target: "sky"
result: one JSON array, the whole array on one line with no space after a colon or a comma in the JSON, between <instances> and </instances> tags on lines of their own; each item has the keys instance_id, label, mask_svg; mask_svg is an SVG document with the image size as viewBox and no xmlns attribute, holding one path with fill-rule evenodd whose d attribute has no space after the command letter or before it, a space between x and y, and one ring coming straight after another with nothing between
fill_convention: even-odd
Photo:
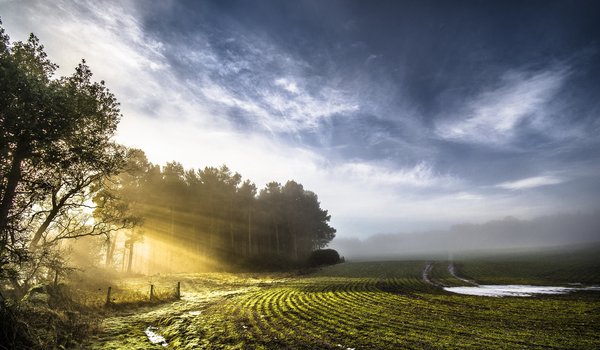
<instances>
[{"instance_id":1,"label":"sky","mask_svg":"<svg viewBox=\"0 0 600 350\"><path fill-rule=\"evenodd\" d=\"M598 1L144 1L61 1L0 0L0 17L11 40L25 40L31 31L39 37L51 59L60 65L59 75L68 75L84 57L98 80L104 80L120 102L123 115L116 138L122 144L143 149L154 164L177 160L187 168L226 165L262 187L268 182L294 179L316 193L342 239L362 239L377 234L434 230L461 223L479 223L511 216L526 220L543 215L591 211L600 208L600 8Z\"/></svg>"}]
</instances>

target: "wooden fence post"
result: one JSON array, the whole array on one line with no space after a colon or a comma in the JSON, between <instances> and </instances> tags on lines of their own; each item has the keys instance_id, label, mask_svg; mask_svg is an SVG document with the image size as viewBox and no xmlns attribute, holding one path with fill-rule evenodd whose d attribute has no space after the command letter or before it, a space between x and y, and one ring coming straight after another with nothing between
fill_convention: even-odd
<instances>
[{"instance_id":1,"label":"wooden fence post","mask_svg":"<svg viewBox=\"0 0 600 350\"><path fill-rule=\"evenodd\" d=\"M176 298L179 299L180 299L181 296L180 291L180 283L178 280L176 288Z\"/></svg>"},{"instance_id":2,"label":"wooden fence post","mask_svg":"<svg viewBox=\"0 0 600 350\"><path fill-rule=\"evenodd\" d=\"M150 300L154 300L154 285L151 284L150 287Z\"/></svg>"},{"instance_id":3,"label":"wooden fence post","mask_svg":"<svg viewBox=\"0 0 600 350\"><path fill-rule=\"evenodd\" d=\"M110 305L111 303L111 291L112 287L109 286L107 290L106 305Z\"/></svg>"}]
</instances>

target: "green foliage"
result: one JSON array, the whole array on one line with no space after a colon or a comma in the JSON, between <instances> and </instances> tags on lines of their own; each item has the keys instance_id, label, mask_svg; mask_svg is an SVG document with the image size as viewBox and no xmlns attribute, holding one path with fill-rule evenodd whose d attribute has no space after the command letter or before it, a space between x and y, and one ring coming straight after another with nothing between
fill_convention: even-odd
<instances>
[{"instance_id":1,"label":"green foliage","mask_svg":"<svg viewBox=\"0 0 600 350\"><path fill-rule=\"evenodd\" d=\"M50 269L59 268L51 256L58 249L60 240L104 233L113 229L112 223L99 222L89 225L90 216L86 209L95 189L108 177L118 172L123 164L123 149L111 141L120 118L119 107L115 97L102 82L92 82L90 68L82 61L71 76L54 78L57 65L50 61L38 39L32 34L27 41L11 43L4 30L0 28L0 172L2 176L0 182L0 290L8 278L15 289L26 291L30 281L41 278Z\"/></svg>"}]
</instances>

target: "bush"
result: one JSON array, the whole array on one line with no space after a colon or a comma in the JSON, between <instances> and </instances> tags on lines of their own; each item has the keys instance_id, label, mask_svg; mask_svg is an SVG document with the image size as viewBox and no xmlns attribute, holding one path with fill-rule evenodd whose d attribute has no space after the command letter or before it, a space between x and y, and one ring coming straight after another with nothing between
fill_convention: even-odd
<instances>
[{"instance_id":1,"label":"bush","mask_svg":"<svg viewBox=\"0 0 600 350\"><path fill-rule=\"evenodd\" d=\"M311 253L307 261L307 265L310 267L314 267L326 265L333 265L342 262L339 255L337 251L333 249L323 249L321 250L316 250Z\"/></svg>"}]
</instances>

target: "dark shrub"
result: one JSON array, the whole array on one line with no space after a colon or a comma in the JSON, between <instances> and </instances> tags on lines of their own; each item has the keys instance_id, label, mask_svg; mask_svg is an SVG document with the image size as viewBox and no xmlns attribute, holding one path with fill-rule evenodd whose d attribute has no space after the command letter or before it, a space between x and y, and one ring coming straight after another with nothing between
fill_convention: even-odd
<instances>
[{"instance_id":1,"label":"dark shrub","mask_svg":"<svg viewBox=\"0 0 600 350\"><path fill-rule=\"evenodd\" d=\"M310 267L314 267L326 265L333 265L341 262L340 257L337 251L332 249L323 249L321 250L316 250L311 253L307 261L307 265Z\"/></svg>"}]
</instances>

